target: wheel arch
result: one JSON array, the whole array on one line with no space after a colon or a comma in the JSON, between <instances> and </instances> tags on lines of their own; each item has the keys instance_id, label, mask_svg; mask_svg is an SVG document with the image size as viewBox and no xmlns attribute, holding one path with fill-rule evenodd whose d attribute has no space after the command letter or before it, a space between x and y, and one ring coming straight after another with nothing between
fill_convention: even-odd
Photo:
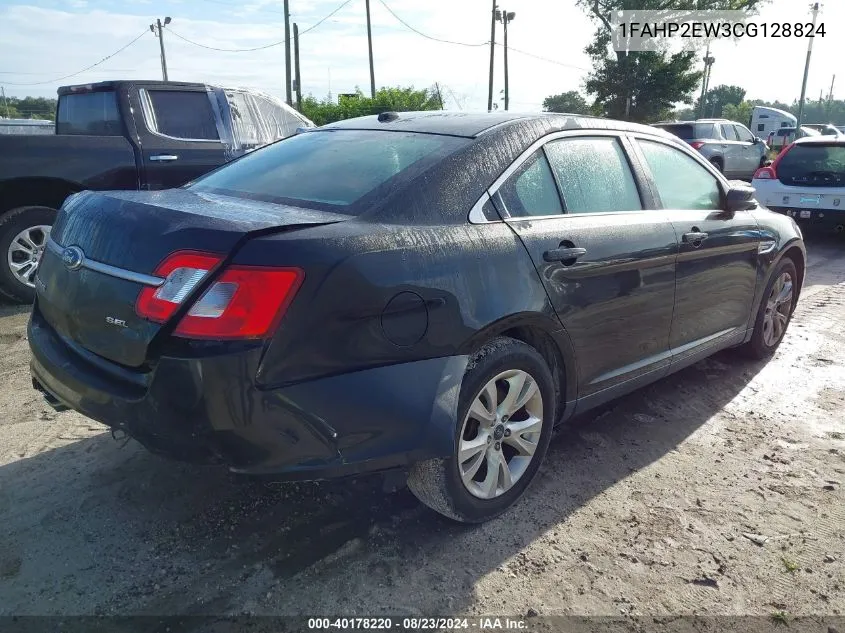
<instances>
[{"instance_id":1,"label":"wheel arch","mask_svg":"<svg viewBox=\"0 0 845 633\"><path fill-rule=\"evenodd\" d=\"M555 383L557 406L556 423L564 422L571 414L577 395L577 367L574 349L568 334L557 320L545 315L534 313L518 313L498 320L479 330L461 345L460 353L471 355L488 341L496 337L505 336L519 340L531 346L541 354L548 365Z\"/></svg>"},{"instance_id":2,"label":"wheel arch","mask_svg":"<svg viewBox=\"0 0 845 633\"><path fill-rule=\"evenodd\" d=\"M80 184L58 178L47 178L36 177L32 178L18 178L0 182L0 215L17 208L27 206L44 206L58 210L69 195L81 191L85 188Z\"/></svg>"}]
</instances>

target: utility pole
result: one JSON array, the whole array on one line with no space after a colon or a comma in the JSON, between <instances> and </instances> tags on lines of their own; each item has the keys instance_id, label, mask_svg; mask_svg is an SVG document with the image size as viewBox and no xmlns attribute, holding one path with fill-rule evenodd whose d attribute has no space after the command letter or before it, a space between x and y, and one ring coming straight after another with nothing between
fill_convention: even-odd
<instances>
[{"instance_id":1,"label":"utility pole","mask_svg":"<svg viewBox=\"0 0 845 633\"><path fill-rule=\"evenodd\" d=\"M293 27L294 59L294 64L296 100L296 109L301 112L301 81L300 68L299 45L299 36L298 25L294 22Z\"/></svg>"},{"instance_id":2,"label":"utility pole","mask_svg":"<svg viewBox=\"0 0 845 633\"><path fill-rule=\"evenodd\" d=\"M492 111L493 104L494 63L495 39L495 27L497 19L497 9L496 0L493 0L492 4L491 25L489 72L488 107L488 112Z\"/></svg>"},{"instance_id":3,"label":"utility pole","mask_svg":"<svg viewBox=\"0 0 845 633\"><path fill-rule=\"evenodd\" d=\"M508 25L515 17L515 12L508 12L503 9L500 15L504 30L504 108L507 112L509 108L509 78L508 55Z\"/></svg>"},{"instance_id":4,"label":"utility pole","mask_svg":"<svg viewBox=\"0 0 845 633\"><path fill-rule=\"evenodd\" d=\"M833 89L836 75L834 74L832 78L831 83L830 89L827 101L826 112L827 116L829 116L832 109L833 93Z\"/></svg>"},{"instance_id":5,"label":"utility pole","mask_svg":"<svg viewBox=\"0 0 845 633\"><path fill-rule=\"evenodd\" d=\"M291 50L290 23L289 0L284 0L283 7L285 26L285 60L286 82L286 102L290 107L292 104L292 97L291 82L292 78L291 67Z\"/></svg>"},{"instance_id":6,"label":"utility pole","mask_svg":"<svg viewBox=\"0 0 845 633\"><path fill-rule=\"evenodd\" d=\"M715 58L710 55L710 44L709 41L707 47L704 59L705 66L702 78L702 89L699 107L699 118L704 118L705 114L705 101L709 85L711 66L715 62Z\"/></svg>"},{"instance_id":7,"label":"utility pole","mask_svg":"<svg viewBox=\"0 0 845 633\"><path fill-rule=\"evenodd\" d=\"M163 33L163 27L167 25L172 21L170 17L165 17L163 24L160 19L157 19L155 24L150 24L150 30L159 37L160 49L160 55L163 81L168 81L168 77L165 51Z\"/></svg>"},{"instance_id":8,"label":"utility pole","mask_svg":"<svg viewBox=\"0 0 845 633\"><path fill-rule=\"evenodd\" d=\"M442 97L439 85L436 81L435 86L440 106L440 110L444 110L444 106Z\"/></svg>"},{"instance_id":9,"label":"utility pole","mask_svg":"<svg viewBox=\"0 0 845 633\"><path fill-rule=\"evenodd\" d=\"M371 98L375 99L376 92L374 74L374 68L372 42L371 20L370 11L370 0L366 0L367 35L368 37L369 64L371 88Z\"/></svg>"},{"instance_id":10,"label":"utility pole","mask_svg":"<svg viewBox=\"0 0 845 633\"><path fill-rule=\"evenodd\" d=\"M6 97L4 87L0 86L0 95L1 93L3 99L6 112L6 118L10 118L9 115L9 110L8 101Z\"/></svg>"},{"instance_id":11,"label":"utility pole","mask_svg":"<svg viewBox=\"0 0 845 633\"><path fill-rule=\"evenodd\" d=\"M803 78L796 125L796 138L799 136L802 123L807 83L811 56L814 38L810 37L808 40L808 47ZM820 5L816 1L812 6L812 32L814 33Z\"/></svg>"}]
</instances>

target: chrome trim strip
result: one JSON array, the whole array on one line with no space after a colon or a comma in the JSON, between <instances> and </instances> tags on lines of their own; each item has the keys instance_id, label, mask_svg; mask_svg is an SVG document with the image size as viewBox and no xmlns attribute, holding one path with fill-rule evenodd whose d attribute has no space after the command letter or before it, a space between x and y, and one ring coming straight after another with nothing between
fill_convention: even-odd
<instances>
[{"instance_id":1,"label":"chrome trim strip","mask_svg":"<svg viewBox=\"0 0 845 633\"><path fill-rule=\"evenodd\" d=\"M491 198L489 194L485 191L470 211L468 218L471 224L484 224L488 223L501 222L501 219L493 220L488 219L483 212L483 207Z\"/></svg>"},{"instance_id":2,"label":"chrome trim strip","mask_svg":"<svg viewBox=\"0 0 845 633\"><path fill-rule=\"evenodd\" d=\"M83 261L81 267L113 277L153 287L160 287L165 281L165 279L158 277L132 271L106 264L83 256ZM47 245L47 249L52 251L56 255L61 258L64 247L60 245L51 238L48 238Z\"/></svg>"}]
</instances>

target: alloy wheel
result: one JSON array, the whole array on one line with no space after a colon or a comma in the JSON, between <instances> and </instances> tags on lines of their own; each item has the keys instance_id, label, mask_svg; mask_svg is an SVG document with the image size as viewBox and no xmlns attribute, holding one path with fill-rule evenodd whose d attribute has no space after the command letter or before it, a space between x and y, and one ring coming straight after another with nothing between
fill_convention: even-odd
<instances>
[{"instance_id":1,"label":"alloy wheel","mask_svg":"<svg viewBox=\"0 0 845 633\"><path fill-rule=\"evenodd\" d=\"M7 263L11 272L18 281L27 287L34 287L35 275L37 271L42 253L46 245L51 229L50 225L36 225L25 229L16 235L11 242L7 252Z\"/></svg>"},{"instance_id":2,"label":"alloy wheel","mask_svg":"<svg viewBox=\"0 0 845 633\"><path fill-rule=\"evenodd\" d=\"M791 276L788 272L784 272L778 278L771 290L767 302L763 322L763 341L767 347L772 347L780 340L784 333L791 313L794 293L793 288L794 284Z\"/></svg>"},{"instance_id":3,"label":"alloy wheel","mask_svg":"<svg viewBox=\"0 0 845 633\"><path fill-rule=\"evenodd\" d=\"M509 491L526 472L535 455L543 426L543 400L537 383L531 375L522 370L508 370L499 374L486 383L473 400L462 426L458 446L458 460L459 472L464 485L473 496L483 499L495 498Z\"/></svg>"}]
</instances>

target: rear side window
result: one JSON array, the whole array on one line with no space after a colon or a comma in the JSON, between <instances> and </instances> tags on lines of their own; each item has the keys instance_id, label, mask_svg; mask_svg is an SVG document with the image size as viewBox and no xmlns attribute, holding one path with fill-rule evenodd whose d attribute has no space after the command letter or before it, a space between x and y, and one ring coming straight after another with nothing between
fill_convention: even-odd
<instances>
[{"instance_id":1,"label":"rear side window","mask_svg":"<svg viewBox=\"0 0 845 633\"><path fill-rule=\"evenodd\" d=\"M567 213L587 213L642 210L642 204L629 165L621 147L616 139L611 137L586 137L557 140L547 143L545 147L551 165L560 184L564 205Z\"/></svg>"},{"instance_id":2,"label":"rear side window","mask_svg":"<svg viewBox=\"0 0 845 633\"><path fill-rule=\"evenodd\" d=\"M234 130L240 144L249 147L256 147L270 142L269 138L261 131L258 119L245 93L234 91L226 93L226 97L229 102Z\"/></svg>"},{"instance_id":3,"label":"rear side window","mask_svg":"<svg viewBox=\"0 0 845 633\"><path fill-rule=\"evenodd\" d=\"M778 164L777 171L778 179L785 183L792 184L806 184L818 186L845 186L845 144L806 144L796 143L791 149L782 156Z\"/></svg>"},{"instance_id":4,"label":"rear side window","mask_svg":"<svg viewBox=\"0 0 845 633\"><path fill-rule=\"evenodd\" d=\"M148 123L152 131L163 135L186 140L220 140L213 109L207 93L202 91L149 90L142 92L149 101L147 112Z\"/></svg>"},{"instance_id":5,"label":"rear side window","mask_svg":"<svg viewBox=\"0 0 845 633\"><path fill-rule=\"evenodd\" d=\"M116 92L112 91L98 91L74 94L62 95L59 100L57 116L57 134L78 135L123 136L122 124L118 109Z\"/></svg>"},{"instance_id":6,"label":"rear side window","mask_svg":"<svg viewBox=\"0 0 845 633\"><path fill-rule=\"evenodd\" d=\"M542 150L538 150L527 159L517 170L498 190L498 196L504 204L507 215L513 218L550 215L561 215L563 211L558 190L548 162Z\"/></svg>"},{"instance_id":7,"label":"rear side window","mask_svg":"<svg viewBox=\"0 0 845 633\"><path fill-rule=\"evenodd\" d=\"M369 204L398 189L441 159L467 143L467 139L427 134L364 130L334 130L305 132L257 150L195 181L189 189L271 202L329 209L339 209L344 213L356 214L366 209Z\"/></svg>"},{"instance_id":8,"label":"rear side window","mask_svg":"<svg viewBox=\"0 0 845 633\"><path fill-rule=\"evenodd\" d=\"M721 196L717 180L707 169L678 149L659 143L639 139L639 143L651 172L664 208L678 210L716 210L720 208Z\"/></svg>"}]
</instances>

